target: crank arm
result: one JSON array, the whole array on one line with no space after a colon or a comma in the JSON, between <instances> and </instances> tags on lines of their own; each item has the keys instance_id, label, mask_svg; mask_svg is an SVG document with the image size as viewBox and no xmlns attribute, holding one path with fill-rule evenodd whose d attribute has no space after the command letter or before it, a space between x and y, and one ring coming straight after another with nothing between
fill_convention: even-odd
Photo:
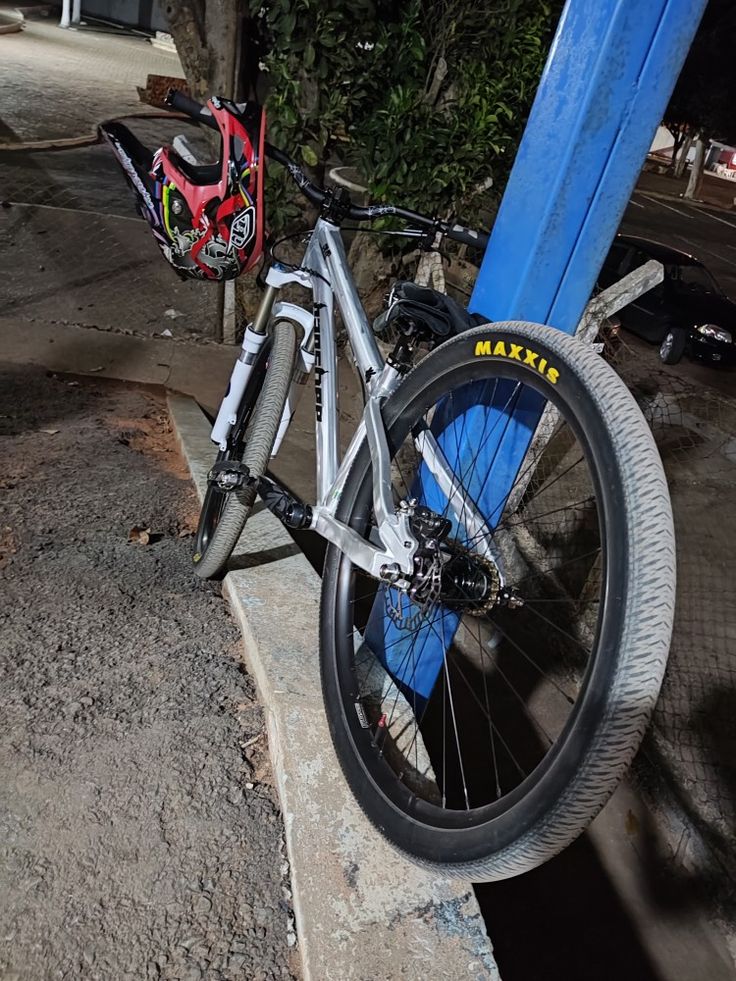
<instances>
[{"instance_id":1,"label":"crank arm","mask_svg":"<svg viewBox=\"0 0 736 981\"><path fill-rule=\"evenodd\" d=\"M288 528L314 531L330 543L336 545L357 566L370 575L399 585L403 584L402 570L394 555L388 550L375 546L335 517L329 508L323 505L311 506L292 494L275 479L264 475L257 480L258 492L266 506Z\"/></svg>"}]
</instances>

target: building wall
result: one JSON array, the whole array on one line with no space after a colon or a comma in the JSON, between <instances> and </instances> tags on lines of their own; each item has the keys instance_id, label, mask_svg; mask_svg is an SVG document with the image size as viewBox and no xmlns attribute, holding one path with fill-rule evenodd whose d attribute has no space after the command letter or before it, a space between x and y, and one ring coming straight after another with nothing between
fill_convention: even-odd
<instances>
[{"instance_id":1,"label":"building wall","mask_svg":"<svg viewBox=\"0 0 736 981\"><path fill-rule=\"evenodd\" d=\"M82 17L87 14L130 26L152 31L169 31L165 11L165 0L82 0Z\"/></svg>"},{"instance_id":2,"label":"building wall","mask_svg":"<svg viewBox=\"0 0 736 981\"><path fill-rule=\"evenodd\" d=\"M661 125L658 127L651 146L649 152L662 154L663 151L669 150L671 155L671 151L674 144L674 138L668 129L665 126Z\"/></svg>"}]
</instances>

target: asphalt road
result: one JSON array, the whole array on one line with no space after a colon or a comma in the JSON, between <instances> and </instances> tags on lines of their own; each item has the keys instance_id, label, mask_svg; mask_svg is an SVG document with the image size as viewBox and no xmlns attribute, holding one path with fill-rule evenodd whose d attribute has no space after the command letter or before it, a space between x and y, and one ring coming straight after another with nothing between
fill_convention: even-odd
<instances>
[{"instance_id":1,"label":"asphalt road","mask_svg":"<svg viewBox=\"0 0 736 981\"><path fill-rule=\"evenodd\" d=\"M698 196L703 201L717 207L729 210L733 208L736 197L736 181L726 179L706 171L703 175L703 179ZM654 173L650 171L642 172L638 182L639 188L645 191L650 190L657 191L677 197L682 197L689 181L689 171L680 178Z\"/></svg>"},{"instance_id":2,"label":"asphalt road","mask_svg":"<svg viewBox=\"0 0 736 981\"><path fill-rule=\"evenodd\" d=\"M736 300L736 211L732 214L724 210L716 210L700 204L692 204L670 198L664 199L651 190L651 175L644 174L632 196L620 227L620 232L653 239L693 255L705 264L731 298ZM681 363L666 370L697 385L708 385L727 394L733 394L736 389L736 370L711 366L685 358ZM627 332L626 340L633 348L650 346Z\"/></svg>"},{"instance_id":3,"label":"asphalt road","mask_svg":"<svg viewBox=\"0 0 736 981\"><path fill-rule=\"evenodd\" d=\"M723 288L732 298L736 298L736 211L732 214L724 210L716 211L700 204L691 204L670 199L666 200L653 195L648 189L647 175L643 175L642 180L633 194L620 228L622 232L651 238L692 254L701 260L717 278Z\"/></svg>"}]
</instances>

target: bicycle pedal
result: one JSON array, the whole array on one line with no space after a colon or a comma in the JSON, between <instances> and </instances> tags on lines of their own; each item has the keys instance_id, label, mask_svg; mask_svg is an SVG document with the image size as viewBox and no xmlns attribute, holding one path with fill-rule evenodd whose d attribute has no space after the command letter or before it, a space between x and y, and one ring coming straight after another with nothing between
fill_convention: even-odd
<instances>
[{"instance_id":1,"label":"bicycle pedal","mask_svg":"<svg viewBox=\"0 0 736 981\"><path fill-rule=\"evenodd\" d=\"M231 491L255 483L255 479L251 475L248 467L244 464L234 461L223 460L215 463L208 473L208 484L215 484L221 491Z\"/></svg>"}]
</instances>

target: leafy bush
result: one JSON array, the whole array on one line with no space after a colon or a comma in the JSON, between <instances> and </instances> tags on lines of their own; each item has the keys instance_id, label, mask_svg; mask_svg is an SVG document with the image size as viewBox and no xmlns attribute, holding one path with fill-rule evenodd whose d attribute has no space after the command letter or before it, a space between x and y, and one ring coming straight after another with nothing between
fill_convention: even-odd
<instances>
[{"instance_id":1,"label":"leafy bush","mask_svg":"<svg viewBox=\"0 0 736 981\"><path fill-rule=\"evenodd\" d=\"M259 28L271 136L321 177L328 160L355 165L376 199L397 202L430 213L458 213L472 221L493 181L491 196L500 196L541 72L561 0L501 0L497 3L474 3L469 0L356 0L251 0L251 14ZM290 215L278 194L276 219L283 225Z\"/></svg>"}]
</instances>

